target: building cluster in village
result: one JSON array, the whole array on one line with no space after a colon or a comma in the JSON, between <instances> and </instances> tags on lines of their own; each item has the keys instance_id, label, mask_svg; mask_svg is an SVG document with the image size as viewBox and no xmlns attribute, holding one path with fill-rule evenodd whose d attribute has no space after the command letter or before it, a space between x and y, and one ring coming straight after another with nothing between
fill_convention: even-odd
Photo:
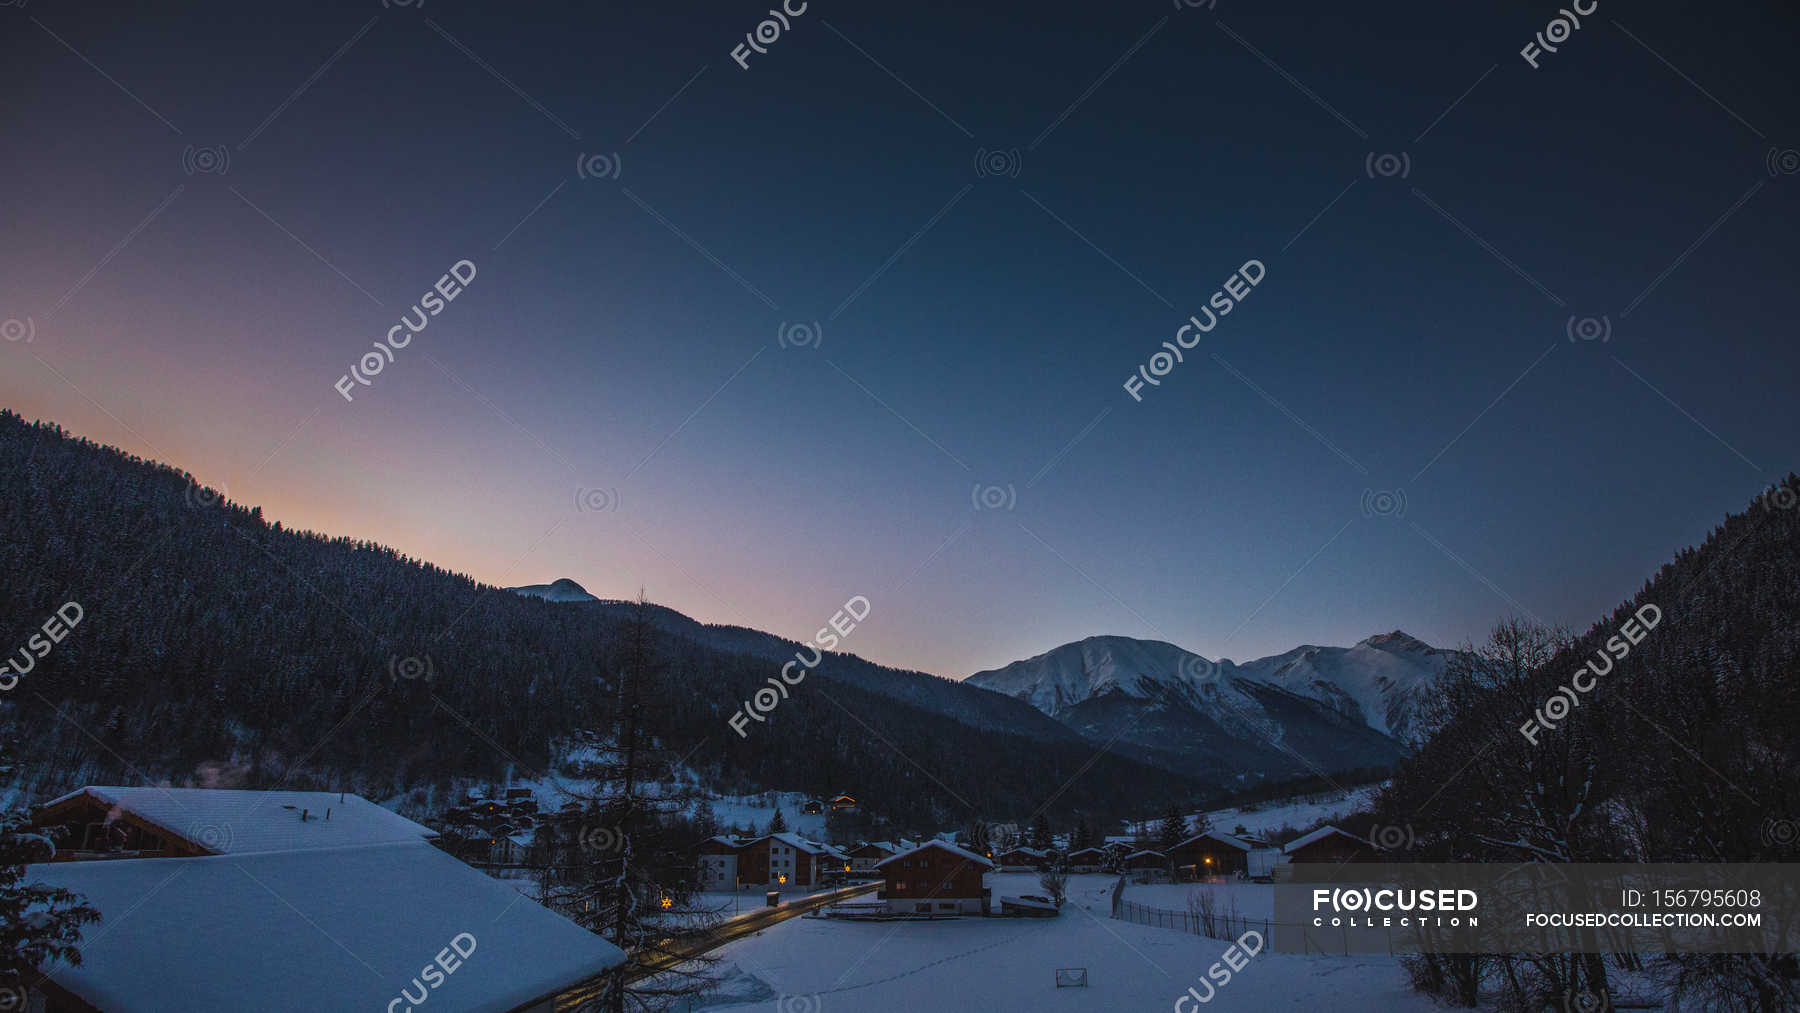
<instances>
[{"instance_id":1,"label":"building cluster in village","mask_svg":"<svg viewBox=\"0 0 1800 1013\"><path fill-rule=\"evenodd\" d=\"M1218 878L1239 878L1270 882L1284 877L1283 867L1291 863L1377 861L1380 852L1371 842L1334 826L1324 826L1282 846L1247 831L1229 834L1213 830L1192 834L1165 851L1147 847L1142 835L1109 837L1101 845L1072 849L1067 846L980 848L965 835L949 832L928 840L861 841L841 846L811 840L791 832L714 836L698 844L700 887L708 891L779 891L785 888L808 890L877 878L883 882L875 904L855 905L864 909L877 908L889 915L995 914L986 872L1031 873L1057 868L1067 872L1122 874L1140 881L1201 881ZM804 813L840 812L858 805L849 795L825 802L807 801ZM1007 838L1016 837L1016 827L1006 826Z\"/></svg>"},{"instance_id":2,"label":"building cluster in village","mask_svg":"<svg viewBox=\"0 0 1800 1013\"><path fill-rule=\"evenodd\" d=\"M530 789L510 788L492 798L475 791L441 815L441 833L349 793L209 789L86 787L41 807L33 823L59 844L53 858L29 867L31 880L75 892L108 913L106 927L85 945L79 967L58 966L33 985L34 1013L91 1013L156 1007L151 992L182 995L193 1013L234 1010L260 989L316 990L323 975L335 991L371 1008L419 1004L430 989L421 979L381 981L369 967L416 967L451 952L459 996L483 1008L548 1013L557 995L596 979L626 959L618 948L486 873L519 861L535 833L581 815L578 806L542 814ZM1281 879L1288 863L1378 861L1380 852L1370 841L1328 825L1279 846L1252 833L1202 830L1163 850L1149 847L1142 831L1078 849L1059 837L1043 848L1015 845L1017 827L997 825L1004 849L953 831L922 840L901 838L833 845L785 830L712 836L693 847L699 889L704 892L765 891L769 901L837 886L880 882L873 898L835 906L850 917L933 918L979 915L1056 916L1056 906L1040 896L996 897L988 874L1059 871L1124 875L1136 880ZM806 815L864 816L864 805L848 794L802 804ZM300 928L285 937L286 959L273 966L254 951L270 928L292 922Z\"/></svg>"}]
</instances>

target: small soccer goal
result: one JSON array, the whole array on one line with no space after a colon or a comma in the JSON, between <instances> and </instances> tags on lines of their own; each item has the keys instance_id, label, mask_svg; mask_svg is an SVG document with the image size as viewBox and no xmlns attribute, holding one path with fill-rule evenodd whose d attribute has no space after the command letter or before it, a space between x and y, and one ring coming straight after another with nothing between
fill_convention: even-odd
<instances>
[{"instance_id":1,"label":"small soccer goal","mask_svg":"<svg viewBox=\"0 0 1800 1013\"><path fill-rule=\"evenodd\" d=\"M1072 987L1088 987L1088 970L1084 968L1060 968L1055 970L1055 984L1057 988Z\"/></svg>"}]
</instances>

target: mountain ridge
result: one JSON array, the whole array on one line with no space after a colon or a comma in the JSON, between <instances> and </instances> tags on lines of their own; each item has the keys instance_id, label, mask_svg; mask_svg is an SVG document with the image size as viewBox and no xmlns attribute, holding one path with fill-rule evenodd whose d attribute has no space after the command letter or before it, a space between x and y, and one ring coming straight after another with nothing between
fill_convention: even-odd
<instances>
[{"instance_id":1,"label":"mountain ridge","mask_svg":"<svg viewBox=\"0 0 1800 1013\"><path fill-rule=\"evenodd\" d=\"M1368 637L1349 648L1309 645L1239 664L1226 659L1215 661L1168 642L1111 635L1091 636L998 668L973 673L964 682L1013 696L1093 739L1126 741L1155 755L1216 756L1220 737L1240 740L1253 750L1268 744L1291 755L1300 741L1319 756L1307 756L1313 764L1352 761L1358 748L1369 750L1364 765L1391 761L1416 739L1418 705L1455 652L1436 648L1398 629ZM1198 741L1184 748L1171 748L1171 736L1184 734Z\"/></svg>"}]
</instances>

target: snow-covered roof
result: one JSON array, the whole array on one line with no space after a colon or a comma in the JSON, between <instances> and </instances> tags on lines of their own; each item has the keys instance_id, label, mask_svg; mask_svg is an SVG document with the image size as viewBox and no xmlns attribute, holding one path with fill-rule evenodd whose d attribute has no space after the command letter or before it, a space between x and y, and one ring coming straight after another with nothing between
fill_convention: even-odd
<instances>
[{"instance_id":1,"label":"snow-covered roof","mask_svg":"<svg viewBox=\"0 0 1800 1013\"><path fill-rule=\"evenodd\" d=\"M1024 846L1018 846L1007 850L1002 855L1022 854L1041 859L1047 857L1048 852L1044 850L1032 848Z\"/></svg>"},{"instance_id":2,"label":"snow-covered roof","mask_svg":"<svg viewBox=\"0 0 1800 1013\"><path fill-rule=\"evenodd\" d=\"M437 836L434 831L356 795L333 792L141 787L88 786L49 802L46 809L86 795L102 803L121 809L216 854L244 854L402 842L416 842Z\"/></svg>"},{"instance_id":3,"label":"snow-covered roof","mask_svg":"<svg viewBox=\"0 0 1800 1013\"><path fill-rule=\"evenodd\" d=\"M318 1010L385 1009L429 965L456 939L450 962L469 952L428 1006L471 1013L504 1013L612 968L625 959L620 949L428 844L417 842L202 857L46 863L28 867L25 880L73 890L103 912L102 930L85 934L80 967L51 966L50 978L98 1008L113 1010L180 1010L184 1013L238 1013L248 1007L271 1013L313 1013ZM271 959L271 940L278 940L279 959Z\"/></svg>"},{"instance_id":4,"label":"snow-covered roof","mask_svg":"<svg viewBox=\"0 0 1800 1013\"><path fill-rule=\"evenodd\" d=\"M774 840L803 852L813 854L828 853L828 848L824 845L809 841L795 834L786 832L767 835L762 839Z\"/></svg>"},{"instance_id":5,"label":"snow-covered roof","mask_svg":"<svg viewBox=\"0 0 1800 1013\"><path fill-rule=\"evenodd\" d=\"M943 850L985 867L993 868L992 861L980 855L949 842L933 840L882 860L875 864L877 868L927 850Z\"/></svg>"},{"instance_id":6,"label":"snow-covered roof","mask_svg":"<svg viewBox=\"0 0 1800 1013\"><path fill-rule=\"evenodd\" d=\"M1290 854L1297 850L1330 836L1342 836L1365 846L1374 847L1369 841L1330 825L1326 825L1290 842L1282 848L1283 852Z\"/></svg>"},{"instance_id":7,"label":"snow-covered roof","mask_svg":"<svg viewBox=\"0 0 1800 1013\"><path fill-rule=\"evenodd\" d=\"M1204 833L1194 835L1182 841L1175 847L1180 848L1197 841L1204 839L1210 839L1244 851L1253 850L1253 846L1231 835L1215 831L1209 831Z\"/></svg>"},{"instance_id":8,"label":"snow-covered roof","mask_svg":"<svg viewBox=\"0 0 1800 1013\"><path fill-rule=\"evenodd\" d=\"M1147 849L1145 850L1140 850L1124 856L1122 860L1128 862L1134 859L1149 857L1160 859L1167 858L1162 852Z\"/></svg>"},{"instance_id":9,"label":"snow-covered roof","mask_svg":"<svg viewBox=\"0 0 1800 1013\"><path fill-rule=\"evenodd\" d=\"M1092 855L1104 858L1106 855L1106 851L1100 848L1094 847L1087 847L1073 852L1066 857L1073 858L1084 855Z\"/></svg>"}]
</instances>

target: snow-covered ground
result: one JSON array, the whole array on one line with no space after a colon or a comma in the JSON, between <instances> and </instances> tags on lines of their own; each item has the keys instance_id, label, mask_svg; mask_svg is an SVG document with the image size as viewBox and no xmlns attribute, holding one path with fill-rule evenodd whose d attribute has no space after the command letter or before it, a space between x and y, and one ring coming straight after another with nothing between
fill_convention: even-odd
<instances>
[{"instance_id":1,"label":"snow-covered ground","mask_svg":"<svg viewBox=\"0 0 1800 1013\"><path fill-rule=\"evenodd\" d=\"M809 797L797 792L772 792L752 796L717 798L710 800L714 815L723 832L729 833L734 828L753 828L759 834L765 831L774 812L779 808L790 831L809 840L825 841L826 818L823 814L807 815L800 811Z\"/></svg>"},{"instance_id":2,"label":"snow-covered ground","mask_svg":"<svg viewBox=\"0 0 1800 1013\"><path fill-rule=\"evenodd\" d=\"M1257 921L1265 921L1273 917L1274 885L1249 882L1228 881L1215 883L1156 883L1146 884L1128 883L1123 899L1148 907L1179 912L1189 911L1189 898L1209 890L1215 898L1215 911L1221 916L1227 913L1233 903L1237 905L1237 916Z\"/></svg>"},{"instance_id":3,"label":"snow-covered ground","mask_svg":"<svg viewBox=\"0 0 1800 1013\"><path fill-rule=\"evenodd\" d=\"M1169 1010L1191 985L1197 988L1229 943L1109 919L1112 876L1078 875L1070 879L1070 902L1055 919L968 918L933 922L857 922L807 918L792 919L719 949L723 981L698 1009L854 1010L858 1013L919 1013L920 1009L1034 1013ZM1426 1013L1437 1007L1411 990L1403 969L1390 957L1324 958L1274 954L1263 951L1232 977L1205 1009ZM1035 875L994 875L989 882L1002 894L1039 892ZM1056 988L1057 968L1086 968L1087 988Z\"/></svg>"},{"instance_id":4,"label":"snow-covered ground","mask_svg":"<svg viewBox=\"0 0 1800 1013\"><path fill-rule=\"evenodd\" d=\"M1371 785L1349 790L1347 795L1306 796L1283 800L1257 807L1220 809L1207 813L1211 828L1230 834L1240 824L1251 834L1277 830L1284 826L1305 830L1322 820L1333 821L1355 811L1370 809L1377 786Z\"/></svg>"}]
</instances>

